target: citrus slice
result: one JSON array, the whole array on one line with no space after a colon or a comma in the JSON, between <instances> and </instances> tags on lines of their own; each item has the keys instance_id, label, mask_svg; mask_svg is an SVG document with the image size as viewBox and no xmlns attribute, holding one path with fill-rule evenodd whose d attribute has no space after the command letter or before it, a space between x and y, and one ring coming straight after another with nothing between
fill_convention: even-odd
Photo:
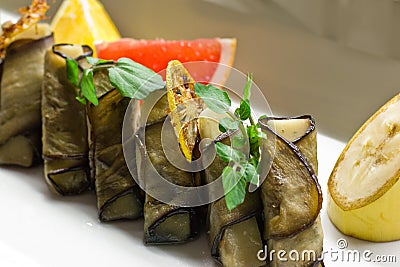
<instances>
[{"instance_id":1,"label":"citrus slice","mask_svg":"<svg viewBox=\"0 0 400 267\"><path fill-rule=\"evenodd\" d=\"M226 80L229 74L229 67L233 65L236 47L236 39L232 38L220 38L187 40L173 40L169 41L161 39L151 40L137 40L128 38L124 38L113 42L106 42L96 43L96 48L98 57L104 59L116 60L122 57L127 57L157 72L165 70L170 60L178 60L183 63L197 61L205 61L223 64L210 64L206 69L203 64L201 68L196 68L196 70L189 69L189 71L197 82L212 82L218 84L223 84Z\"/></svg>"},{"instance_id":2,"label":"citrus slice","mask_svg":"<svg viewBox=\"0 0 400 267\"><path fill-rule=\"evenodd\" d=\"M400 103L400 93L384 105L370 118L363 125L352 138L342 152L332 172L328 182L329 195L328 200L328 213L331 220L343 233L363 239L374 241L386 241L400 239L400 214L397 206L400 200L400 123L399 119Z\"/></svg>"},{"instance_id":3,"label":"citrus slice","mask_svg":"<svg viewBox=\"0 0 400 267\"><path fill-rule=\"evenodd\" d=\"M167 94L171 118L171 122L174 128L181 150L188 161L192 161L192 154L198 135L197 119L202 111L204 110L205 106L203 102L194 92L194 87L195 81L182 64L182 63L177 60L173 60L168 63L166 74L166 82Z\"/></svg>"},{"instance_id":4,"label":"citrus slice","mask_svg":"<svg viewBox=\"0 0 400 267\"><path fill-rule=\"evenodd\" d=\"M101 3L96 0L64 0L53 19L51 25L54 32L55 43L71 43L75 44L88 45L95 49L94 42L99 41L112 41L120 38L119 32L112 21Z\"/></svg>"}]
</instances>

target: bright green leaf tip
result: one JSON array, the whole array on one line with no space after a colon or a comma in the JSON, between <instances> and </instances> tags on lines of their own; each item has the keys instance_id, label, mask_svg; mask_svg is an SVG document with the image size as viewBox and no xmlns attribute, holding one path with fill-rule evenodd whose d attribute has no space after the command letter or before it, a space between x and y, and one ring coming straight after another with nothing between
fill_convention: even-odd
<instances>
[{"instance_id":1,"label":"bright green leaf tip","mask_svg":"<svg viewBox=\"0 0 400 267\"><path fill-rule=\"evenodd\" d=\"M229 109L231 105L231 100L226 92L210 84L209 85L199 84L201 83L196 83L194 87L195 94L202 99L208 108L213 111L219 114L223 114L230 110Z\"/></svg>"}]
</instances>

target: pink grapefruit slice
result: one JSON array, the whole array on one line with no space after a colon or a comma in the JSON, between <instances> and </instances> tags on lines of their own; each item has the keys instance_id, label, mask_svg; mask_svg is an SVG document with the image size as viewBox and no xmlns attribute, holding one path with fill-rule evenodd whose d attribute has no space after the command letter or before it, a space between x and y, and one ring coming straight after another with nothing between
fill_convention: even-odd
<instances>
[{"instance_id":1,"label":"pink grapefruit slice","mask_svg":"<svg viewBox=\"0 0 400 267\"><path fill-rule=\"evenodd\" d=\"M205 64L194 65L188 69L196 82L211 82L217 84L223 84L226 80L229 74L229 70L233 63L235 55L236 45L236 39L232 38L216 38L188 40L165 40L161 39L151 40L139 40L128 38L123 38L116 41L108 42L100 42L96 44L97 57L109 60L116 60L122 57L127 57L157 72L159 72L166 69L169 61L174 60L178 60L183 63L203 61L211 63L204 65Z\"/></svg>"}]
</instances>

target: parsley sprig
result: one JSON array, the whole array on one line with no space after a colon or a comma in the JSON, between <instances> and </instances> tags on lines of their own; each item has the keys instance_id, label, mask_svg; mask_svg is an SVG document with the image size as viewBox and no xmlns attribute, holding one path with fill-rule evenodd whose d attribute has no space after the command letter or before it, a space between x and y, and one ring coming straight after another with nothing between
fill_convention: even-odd
<instances>
[{"instance_id":1,"label":"parsley sprig","mask_svg":"<svg viewBox=\"0 0 400 267\"><path fill-rule=\"evenodd\" d=\"M251 88L253 80L251 75L248 75L246 84L243 90L243 98L233 114L229 112L231 105L231 101L227 93L211 85L196 84L195 89L195 93L204 101L208 108L217 113L225 113L230 116L222 118L219 122L219 130L223 132L240 130L246 134L235 134L232 139L231 145L229 146L219 142L215 144L216 152L220 159L228 163L233 163L224 168L222 174L222 180L227 208L231 210L244 202L247 187L249 183L259 186L259 181L258 166L260 159L260 146L261 138L266 138L252 117L250 104ZM249 155L247 156L240 150L247 144L249 148ZM248 126L244 126L248 120Z\"/></svg>"},{"instance_id":2,"label":"parsley sprig","mask_svg":"<svg viewBox=\"0 0 400 267\"><path fill-rule=\"evenodd\" d=\"M67 58L66 60L67 76L68 80L76 87L79 88L78 96L75 98L84 105L88 101L96 106L99 105L93 78L95 72L104 70L108 70L108 74L111 84L119 91L122 96L137 99L139 100L144 99L153 91L163 88L166 85L161 76L148 68L127 58L121 58L117 61L100 59L91 57L87 57L86 60L91 66L83 70L80 76L79 65L75 60Z\"/></svg>"}]
</instances>

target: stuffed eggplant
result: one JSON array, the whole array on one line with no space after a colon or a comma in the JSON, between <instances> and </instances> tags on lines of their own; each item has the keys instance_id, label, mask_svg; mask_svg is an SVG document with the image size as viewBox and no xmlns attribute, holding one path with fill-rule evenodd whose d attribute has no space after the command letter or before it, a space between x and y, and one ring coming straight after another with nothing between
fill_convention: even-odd
<instances>
[{"instance_id":1,"label":"stuffed eggplant","mask_svg":"<svg viewBox=\"0 0 400 267\"><path fill-rule=\"evenodd\" d=\"M263 144L264 156L273 156L273 140L277 140L275 146L276 151L270 171L261 188L264 211L264 239L268 245L268 252L283 250L288 253L293 251L298 253L291 257L286 255L285 260L279 260L277 256L270 258L270 266L318 266L323 264L320 260L322 252L323 240L323 235L319 212L321 208L322 200L321 190L316 176L318 167L317 158L317 149L315 125L314 121L309 115L295 118L269 118L260 120L260 124L267 137Z\"/></svg>"},{"instance_id":2,"label":"stuffed eggplant","mask_svg":"<svg viewBox=\"0 0 400 267\"><path fill-rule=\"evenodd\" d=\"M117 90L112 88L106 74L102 72L97 72L94 78L94 81L99 98L99 102L98 107L88 103L89 135L89 154L92 180L94 181L97 198L97 203L100 221L109 221L121 219L136 219L142 215L143 206L142 195L140 190L131 175L125 161L122 146L122 128L125 112L129 103L130 99L122 96Z\"/></svg>"},{"instance_id":3,"label":"stuffed eggplant","mask_svg":"<svg viewBox=\"0 0 400 267\"><path fill-rule=\"evenodd\" d=\"M195 185L195 174L181 170L172 165L167 158L164 152L161 139L161 134L162 128L167 117L168 106L167 95L164 93L151 110L144 127L138 131L135 136L135 141L137 149L141 155L137 157L138 171L138 177L143 183L146 188L146 192L154 192L154 190L162 190L157 182L154 178L154 171L164 179L173 184L190 187ZM193 208L181 207L164 203L156 199L149 194L146 194L144 208L144 243L148 245L155 245L181 243L191 240L198 234L200 225L197 210Z\"/></svg>"},{"instance_id":4,"label":"stuffed eggplant","mask_svg":"<svg viewBox=\"0 0 400 267\"><path fill-rule=\"evenodd\" d=\"M45 58L45 73L42 88L42 119L44 172L46 181L51 190L62 195L73 195L81 193L90 187L90 181L88 157L88 146L86 116L85 106L80 103L76 100L77 90L67 79L66 70L66 59L69 58L78 61L82 60L84 65L84 56L92 56L92 51L89 47L83 46L64 44L61 45L57 44L52 49L47 51Z\"/></svg>"},{"instance_id":5,"label":"stuffed eggplant","mask_svg":"<svg viewBox=\"0 0 400 267\"><path fill-rule=\"evenodd\" d=\"M197 235L199 227L198 217L196 219L196 210L192 208L187 208L170 205L157 200L147 194L144 207L145 229L144 244L158 244L179 243L187 241L193 238ZM146 131L145 138L147 155L151 163L159 174L165 179L174 184L187 187L195 185L194 173L186 172L175 167L170 163L164 153L161 140L161 131L164 121L146 126ZM145 172L145 181L151 180ZM146 183L146 189L154 185Z\"/></svg>"},{"instance_id":6,"label":"stuffed eggplant","mask_svg":"<svg viewBox=\"0 0 400 267\"><path fill-rule=\"evenodd\" d=\"M207 226L209 235L208 235L211 252L212 257L225 266L264 266L265 262L258 259L258 252L263 249L262 239L258 224L261 218L261 212L262 208L259 190L252 193L247 193L243 203L230 211L226 206L225 196L212 203L208 207ZM205 182L210 183L218 179L227 163L223 161L217 156L209 167L205 169L204 174ZM214 138L216 132L210 128L214 128L205 119L201 119L201 138ZM223 134L215 138L215 142L221 142L229 144L230 140L230 136Z\"/></svg>"},{"instance_id":7,"label":"stuffed eggplant","mask_svg":"<svg viewBox=\"0 0 400 267\"><path fill-rule=\"evenodd\" d=\"M5 58L0 63L2 69L0 81L0 164L4 164L17 165L25 167L31 166L36 162L40 161L41 157L41 85L43 80L44 66L44 56L46 51L50 48L53 43L53 37L50 28L48 24L36 24L13 38L14 41L7 46Z\"/></svg>"},{"instance_id":8,"label":"stuffed eggplant","mask_svg":"<svg viewBox=\"0 0 400 267\"><path fill-rule=\"evenodd\" d=\"M198 99L194 99L194 94L193 90L194 80L179 61L171 61L168 65L166 72L166 86L167 92L161 97L150 111L144 126L144 131L139 130L137 136L137 144L144 160L137 163L140 170L138 173L140 181L144 181L147 193L144 208L144 243L149 245L160 244L181 243L192 239L198 234L200 223L197 210L191 207L182 207L170 204L180 196L171 191L171 202L165 203L154 198L148 193L163 189L154 178L154 171L165 180L177 186L192 187L199 185L196 178L196 173L182 170L172 165L165 153L162 141L162 132L164 123L171 125L174 130L171 129L170 136L177 136L171 141L179 143L180 147L176 153L180 153L185 160L191 161L193 149L198 135L196 120L191 120L191 116L202 110L202 106ZM172 121L166 121L168 111Z\"/></svg>"}]
</instances>

